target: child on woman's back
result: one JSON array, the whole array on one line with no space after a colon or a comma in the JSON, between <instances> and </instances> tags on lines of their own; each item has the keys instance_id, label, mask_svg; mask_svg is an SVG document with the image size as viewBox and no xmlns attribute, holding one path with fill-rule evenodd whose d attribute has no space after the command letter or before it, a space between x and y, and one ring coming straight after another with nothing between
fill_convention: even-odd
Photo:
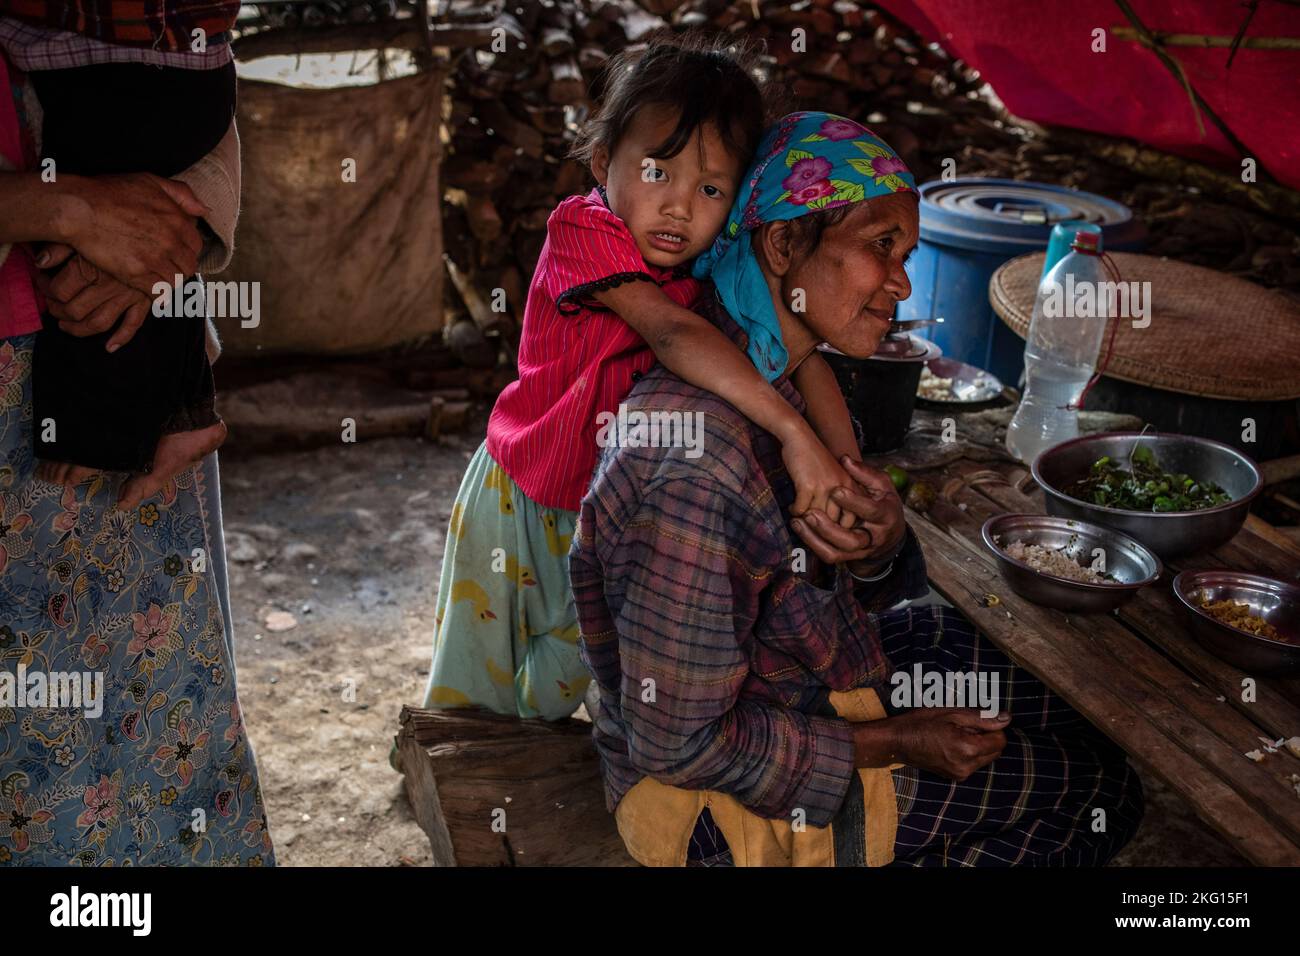
<instances>
[{"instance_id":1,"label":"child on woman's back","mask_svg":"<svg viewBox=\"0 0 1300 956\"><path fill-rule=\"evenodd\" d=\"M578 508L598 456L596 436L602 413L612 412L656 358L684 379L715 393L782 440L784 460L797 489L796 513L815 506L839 516L828 495L836 486L853 484L836 460L845 453L859 458L846 408L824 363L813 361L807 379L799 378L817 434L719 329L689 310L703 288L687 271L692 259L709 248L722 226L763 130L763 102L746 54L696 39L655 38L640 57L620 56L611 63L602 109L580 139L574 154L588 161L600 185L588 195L564 199L548 220L548 235L530 285L518 356L519 378L500 394L489 421L487 439L472 459L453 507L437 599L433 662L425 705L438 707L477 706L526 717L563 718L576 710L589 679L578 653L578 630L568 577L567 558Z\"/></svg>"}]
</instances>

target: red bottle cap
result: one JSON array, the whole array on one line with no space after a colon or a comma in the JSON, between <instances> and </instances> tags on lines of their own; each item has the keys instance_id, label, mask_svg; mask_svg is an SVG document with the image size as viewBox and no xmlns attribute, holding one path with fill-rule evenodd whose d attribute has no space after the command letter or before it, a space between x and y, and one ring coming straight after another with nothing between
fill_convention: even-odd
<instances>
[{"instance_id":1,"label":"red bottle cap","mask_svg":"<svg viewBox=\"0 0 1300 956\"><path fill-rule=\"evenodd\" d=\"M1101 238L1099 234L1088 231L1080 230L1076 232L1071 247L1080 251L1094 254L1098 252Z\"/></svg>"}]
</instances>

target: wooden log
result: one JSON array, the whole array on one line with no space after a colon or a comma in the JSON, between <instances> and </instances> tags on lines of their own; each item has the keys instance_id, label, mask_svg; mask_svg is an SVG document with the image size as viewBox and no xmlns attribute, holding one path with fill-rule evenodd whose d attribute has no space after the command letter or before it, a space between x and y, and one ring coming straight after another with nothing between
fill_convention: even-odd
<instances>
[{"instance_id":1,"label":"wooden log","mask_svg":"<svg viewBox=\"0 0 1300 956\"><path fill-rule=\"evenodd\" d=\"M506 183L510 168L492 160L456 155L444 161L442 172L444 185L449 188L458 188L470 193L487 193L501 187Z\"/></svg>"},{"instance_id":2,"label":"wooden log","mask_svg":"<svg viewBox=\"0 0 1300 956\"><path fill-rule=\"evenodd\" d=\"M464 429L473 405L471 401L449 401L444 399L441 414L441 429L443 434L457 433Z\"/></svg>"},{"instance_id":3,"label":"wooden log","mask_svg":"<svg viewBox=\"0 0 1300 956\"><path fill-rule=\"evenodd\" d=\"M608 61L608 53L600 47L593 45L584 45L578 54L577 60L580 68L585 72L590 73L600 70Z\"/></svg>"},{"instance_id":4,"label":"wooden log","mask_svg":"<svg viewBox=\"0 0 1300 956\"><path fill-rule=\"evenodd\" d=\"M567 29L549 28L542 31L540 42L540 48L545 56L553 58L572 53L576 47L575 41Z\"/></svg>"},{"instance_id":5,"label":"wooden log","mask_svg":"<svg viewBox=\"0 0 1300 956\"><path fill-rule=\"evenodd\" d=\"M801 58L801 70L811 75L839 83L848 83L853 79L854 71L846 59L841 53L832 51Z\"/></svg>"},{"instance_id":6,"label":"wooden log","mask_svg":"<svg viewBox=\"0 0 1300 956\"><path fill-rule=\"evenodd\" d=\"M395 436L418 436L425 430L430 412L429 396L392 387L383 381L356 375L341 367L335 369L303 372L280 379L221 392L218 397L218 409L230 428L230 446L245 449L308 448L339 444L350 420L356 441Z\"/></svg>"},{"instance_id":7,"label":"wooden log","mask_svg":"<svg viewBox=\"0 0 1300 956\"><path fill-rule=\"evenodd\" d=\"M848 0L837 0L832 7L832 11L838 16L843 27L850 30L856 30L862 27L866 21L864 12L858 3Z\"/></svg>"},{"instance_id":8,"label":"wooden log","mask_svg":"<svg viewBox=\"0 0 1300 956\"><path fill-rule=\"evenodd\" d=\"M515 117L501 100L491 99L480 104L479 111L480 122L483 127L492 129L495 134L530 157L540 159L544 155L545 145L545 136L532 125Z\"/></svg>"},{"instance_id":9,"label":"wooden log","mask_svg":"<svg viewBox=\"0 0 1300 956\"><path fill-rule=\"evenodd\" d=\"M470 278L455 263L450 256L443 254L447 273L474 323L486 336L499 335L509 330L512 324L509 313L494 311Z\"/></svg>"},{"instance_id":10,"label":"wooden log","mask_svg":"<svg viewBox=\"0 0 1300 956\"><path fill-rule=\"evenodd\" d=\"M550 61L549 68L549 81L547 85L547 98L552 103L562 105L578 103L585 98L586 84L581 71L575 59L570 56Z\"/></svg>"},{"instance_id":11,"label":"wooden log","mask_svg":"<svg viewBox=\"0 0 1300 956\"><path fill-rule=\"evenodd\" d=\"M518 95L507 99L512 110L523 113L533 127L545 135L557 136L565 131L565 120L563 108L548 104L536 104L528 102Z\"/></svg>"},{"instance_id":12,"label":"wooden log","mask_svg":"<svg viewBox=\"0 0 1300 956\"><path fill-rule=\"evenodd\" d=\"M403 707L397 740L406 791L419 823L429 837L436 866L633 866L606 806L598 756L591 740L591 724L580 721L522 720L473 708L438 711Z\"/></svg>"}]
</instances>

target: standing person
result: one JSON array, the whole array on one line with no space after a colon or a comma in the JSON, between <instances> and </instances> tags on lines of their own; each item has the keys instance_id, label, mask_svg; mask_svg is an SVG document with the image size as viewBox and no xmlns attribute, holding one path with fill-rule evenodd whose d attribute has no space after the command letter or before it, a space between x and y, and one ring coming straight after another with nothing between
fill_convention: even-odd
<instances>
[{"instance_id":1,"label":"standing person","mask_svg":"<svg viewBox=\"0 0 1300 956\"><path fill-rule=\"evenodd\" d=\"M227 431L215 410L213 378L205 348L205 317L173 310L150 316L159 302L152 286L123 284L78 261L77 275L88 277L77 297L84 312L123 319L118 328L93 334L68 334L56 315L47 315L37 341L33 378L39 476L45 480L77 485L101 470L134 472L136 476L122 487L122 506L132 507L220 445ZM92 176L147 172L163 177L179 176L219 146L232 129L236 88L235 68L223 32L202 43L203 50L134 50L0 15L0 44L14 65L26 73L40 106L39 150L42 168L57 176ZM166 287L191 278L178 261ZM44 268L61 263L66 250L47 250ZM199 252L204 272L221 267L215 256ZM71 290L51 284L50 294L72 301ZM0 0L0 13L25 4ZM202 217L213 212L200 205L186 211ZM152 104L147 112L135 107L146 100Z\"/></svg>"},{"instance_id":2,"label":"standing person","mask_svg":"<svg viewBox=\"0 0 1300 956\"><path fill-rule=\"evenodd\" d=\"M588 195L565 198L548 220L548 235L530 285L519 352L519 379L501 392L489 420L487 440L472 459L453 507L437 601L433 656L425 706L480 706L523 717L563 718L575 712L590 677L578 656L576 616L568 577L567 557L577 509L611 420L630 387L657 359L697 385L709 389L777 438L799 496L795 513L812 506L840 515L829 495L833 487L853 484L837 458L858 453L848 412L827 364L809 361L797 384L809 401L811 423L780 399L769 382L783 371L786 359L775 329L754 331L747 354L690 310L703 286L688 273L693 259L710 248L742 183L741 174L762 132L764 106L750 54L724 41L666 35L652 39L644 53L614 58L599 113L580 138L574 153L589 162L599 186Z\"/></svg>"},{"instance_id":3,"label":"standing person","mask_svg":"<svg viewBox=\"0 0 1300 956\"><path fill-rule=\"evenodd\" d=\"M18 675L91 675L82 685L101 689L70 707L62 700L0 702L0 865L272 865L274 857L253 754L240 715L227 596L215 454L184 470L136 508L118 510L119 482L102 475L72 487L38 479L31 429L33 351L41 304L33 285L33 258L26 242L54 242L71 246L103 275L124 285L141 276L169 282L173 250L202 247L192 208L229 209L228 221L207 223L228 249L238 202L237 140L228 132L234 153L220 147L185 174L195 189L145 174L93 178L66 176L47 184L30 171L35 145L24 134L22 80L0 56L0 152L15 171L0 173L0 244L11 247L0 272L0 686L16 686ZM66 322L96 325L104 317L77 311L74 300L49 304Z\"/></svg>"}]
</instances>

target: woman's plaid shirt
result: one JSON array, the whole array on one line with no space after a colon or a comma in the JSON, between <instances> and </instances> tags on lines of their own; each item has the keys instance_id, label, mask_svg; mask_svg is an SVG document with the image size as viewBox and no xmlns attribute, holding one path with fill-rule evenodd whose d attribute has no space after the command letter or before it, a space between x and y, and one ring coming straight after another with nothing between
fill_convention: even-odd
<instances>
[{"instance_id":1,"label":"woman's plaid shirt","mask_svg":"<svg viewBox=\"0 0 1300 956\"><path fill-rule=\"evenodd\" d=\"M648 775L675 787L728 792L760 816L783 819L802 808L810 825L826 826L840 807L855 767L848 722L825 713L828 692L884 684L890 668L880 646L874 613L925 592L925 564L912 532L888 579L876 585L855 585L845 569L822 567L787 527L793 491L775 440L723 401L655 366L627 397L628 412L699 414L703 455L691 458L682 447L606 447L582 507L570 557L570 571L580 627L582 656L599 686L600 704L594 732L611 812L636 782ZM742 337L739 328L714 304L709 317L734 339ZM784 397L802 411L802 399L785 378L774 384Z\"/></svg>"}]
</instances>

